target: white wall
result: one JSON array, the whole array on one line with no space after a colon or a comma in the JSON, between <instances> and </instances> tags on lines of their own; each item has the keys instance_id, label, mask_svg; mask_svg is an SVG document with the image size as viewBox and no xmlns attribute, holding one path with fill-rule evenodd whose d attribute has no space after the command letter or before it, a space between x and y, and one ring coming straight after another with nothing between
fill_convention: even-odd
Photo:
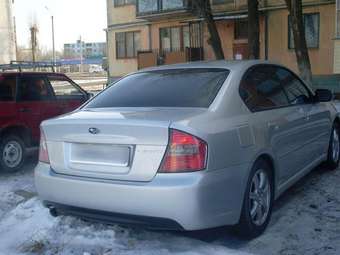
<instances>
[{"instance_id":1,"label":"white wall","mask_svg":"<svg viewBox=\"0 0 340 255\"><path fill-rule=\"evenodd\" d=\"M16 60L15 48L14 31L13 27L12 6L12 0L0 0L0 64L7 64L12 60Z\"/></svg>"}]
</instances>

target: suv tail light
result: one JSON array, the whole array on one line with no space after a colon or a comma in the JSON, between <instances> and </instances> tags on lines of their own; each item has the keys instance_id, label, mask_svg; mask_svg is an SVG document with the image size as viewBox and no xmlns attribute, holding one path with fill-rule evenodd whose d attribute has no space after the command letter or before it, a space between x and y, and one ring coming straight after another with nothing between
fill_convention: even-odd
<instances>
[{"instance_id":1,"label":"suv tail light","mask_svg":"<svg viewBox=\"0 0 340 255\"><path fill-rule=\"evenodd\" d=\"M39 155L39 161L45 163L50 163L49 158L47 146L45 134L44 133L42 129L41 132L40 140Z\"/></svg>"},{"instance_id":2,"label":"suv tail light","mask_svg":"<svg viewBox=\"0 0 340 255\"><path fill-rule=\"evenodd\" d=\"M207 151L207 144L202 140L192 135L176 130L170 129L170 139L165 156L163 160L160 168L158 172L163 173L170 173L189 172L200 171L206 169Z\"/></svg>"}]
</instances>

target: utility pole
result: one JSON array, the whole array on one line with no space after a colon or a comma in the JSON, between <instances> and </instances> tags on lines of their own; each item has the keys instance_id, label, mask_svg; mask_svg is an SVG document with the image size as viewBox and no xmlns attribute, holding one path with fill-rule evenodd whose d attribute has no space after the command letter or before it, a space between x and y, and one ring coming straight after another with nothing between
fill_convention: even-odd
<instances>
[{"instance_id":1,"label":"utility pole","mask_svg":"<svg viewBox=\"0 0 340 255\"><path fill-rule=\"evenodd\" d=\"M54 17L52 14L51 18L52 22L52 36L53 52L53 64L55 67L56 63L56 59L55 44L55 37L54 22Z\"/></svg>"},{"instance_id":2,"label":"utility pole","mask_svg":"<svg viewBox=\"0 0 340 255\"><path fill-rule=\"evenodd\" d=\"M51 18L52 32L52 60L54 67L56 64L56 59L55 42L55 33L54 20L54 16L53 14L47 6L45 6L45 9L51 14Z\"/></svg>"},{"instance_id":3,"label":"utility pole","mask_svg":"<svg viewBox=\"0 0 340 255\"><path fill-rule=\"evenodd\" d=\"M31 34L31 42L32 58L32 62L35 63L36 61L36 55L37 39L37 29L36 25L34 25L30 28Z\"/></svg>"},{"instance_id":4,"label":"utility pole","mask_svg":"<svg viewBox=\"0 0 340 255\"><path fill-rule=\"evenodd\" d=\"M19 54L18 50L17 37L17 33L16 24L16 20L15 15L13 18L14 38L15 47L16 57L17 62L19 59L18 60Z\"/></svg>"},{"instance_id":5,"label":"utility pole","mask_svg":"<svg viewBox=\"0 0 340 255\"><path fill-rule=\"evenodd\" d=\"M82 38L80 35L80 73L84 72L83 71L83 47Z\"/></svg>"}]
</instances>

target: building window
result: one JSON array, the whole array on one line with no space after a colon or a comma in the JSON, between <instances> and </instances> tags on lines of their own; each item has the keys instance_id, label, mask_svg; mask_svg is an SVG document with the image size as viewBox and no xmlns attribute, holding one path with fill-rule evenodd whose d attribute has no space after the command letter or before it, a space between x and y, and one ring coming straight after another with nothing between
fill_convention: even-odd
<instances>
[{"instance_id":1,"label":"building window","mask_svg":"<svg viewBox=\"0 0 340 255\"><path fill-rule=\"evenodd\" d=\"M235 3L235 0L212 0L212 4L214 5L223 4Z\"/></svg>"},{"instance_id":2,"label":"building window","mask_svg":"<svg viewBox=\"0 0 340 255\"><path fill-rule=\"evenodd\" d=\"M159 8L159 4L158 0L138 0L138 12L141 13L148 13L157 12Z\"/></svg>"},{"instance_id":3,"label":"building window","mask_svg":"<svg viewBox=\"0 0 340 255\"><path fill-rule=\"evenodd\" d=\"M161 28L160 31L160 40L161 50L166 51L178 51L182 50L187 47L190 47L190 40L189 27L187 26L181 26L177 27L173 27Z\"/></svg>"},{"instance_id":4,"label":"building window","mask_svg":"<svg viewBox=\"0 0 340 255\"><path fill-rule=\"evenodd\" d=\"M187 7L189 2L186 0L138 0L137 5L138 9L138 13L154 13L168 11L180 9Z\"/></svg>"},{"instance_id":5,"label":"building window","mask_svg":"<svg viewBox=\"0 0 340 255\"><path fill-rule=\"evenodd\" d=\"M304 14L304 21L305 35L308 49L309 48L318 48L319 46L319 41L320 21L320 17L319 13L313 13L309 14ZM288 16L288 29L289 27L288 36L288 48L290 49L294 49L294 37L292 28L291 23L291 18L292 17Z\"/></svg>"},{"instance_id":6,"label":"building window","mask_svg":"<svg viewBox=\"0 0 340 255\"><path fill-rule=\"evenodd\" d=\"M337 0L336 5L336 37L339 38L340 38L340 0Z\"/></svg>"},{"instance_id":7,"label":"building window","mask_svg":"<svg viewBox=\"0 0 340 255\"><path fill-rule=\"evenodd\" d=\"M246 39L248 38L248 21L246 20L235 20L234 25L234 38L235 40Z\"/></svg>"},{"instance_id":8,"label":"building window","mask_svg":"<svg viewBox=\"0 0 340 255\"><path fill-rule=\"evenodd\" d=\"M114 6L121 6L128 5L132 5L136 3L136 0L114 0Z\"/></svg>"},{"instance_id":9,"label":"building window","mask_svg":"<svg viewBox=\"0 0 340 255\"><path fill-rule=\"evenodd\" d=\"M162 8L163 10L180 9L184 7L184 3L183 0L162 0Z\"/></svg>"},{"instance_id":10,"label":"building window","mask_svg":"<svg viewBox=\"0 0 340 255\"><path fill-rule=\"evenodd\" d=\"M120 32L115 34L116 40L116 57L117 59L128 58L135 58L137 57L137 53L140 48L140 32Z\"/></svg>"}]
</instances>

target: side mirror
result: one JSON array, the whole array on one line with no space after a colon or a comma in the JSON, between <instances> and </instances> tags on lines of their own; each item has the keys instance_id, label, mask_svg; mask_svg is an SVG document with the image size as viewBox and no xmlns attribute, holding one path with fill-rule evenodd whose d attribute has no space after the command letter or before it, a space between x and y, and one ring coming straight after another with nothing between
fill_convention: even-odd
<instances>
[{"instance_id":1,"label":"side mirror","mask_svg":"<svg viewBox=\"0 0 340 255\"><path fill-rule=\"evenodd\" d=\"M315 101L318 102L328 102L333 100L333 94L330 90L326 89L317 89L315 92Z\"/></svg>"},{"instance_id":2,"label":"side mirror","mask_svg":"<svg viewBox=\"0 0 340 255\"><path fill-rule=\"evenodd\" d=\"M88 92L87 93L87 100L92 99L90 98L94 97L94 93Z\"/></svg>"}]
</instances>

